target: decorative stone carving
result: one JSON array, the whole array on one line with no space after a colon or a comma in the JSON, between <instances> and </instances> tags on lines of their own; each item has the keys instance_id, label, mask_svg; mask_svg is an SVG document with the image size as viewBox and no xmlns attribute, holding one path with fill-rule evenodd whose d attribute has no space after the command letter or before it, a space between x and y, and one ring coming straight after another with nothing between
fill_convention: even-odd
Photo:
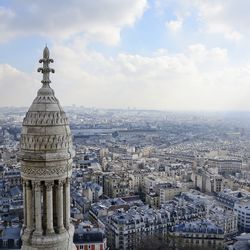
<instances>
[{"instance_id":1,"label":"decorative stone carving","mask_svg":"<svg viewBox=\"0 0 250 250\"><path fill-rule=\"evenodd\" d=\"M45 126L52 125L68 125L68 120L64 112L28 112L25 117L23 121L23 125L25 126L32 125L47 125ZM58 103L58 101L54 103ZM49 97L52 98L54 97Z\"/></svg>"},{"instance_id":2,"label":"decorative stone carving","mask_svg":"<svg viewBox=\"0 0 250 250\"><path fill-rule=\"evenodd\" d=\"M49 64L54 62L54 60L50 58L49 57L49 51L47 47L48 46L46 46L43 52L43 58L39 60L39 63L43 63L43 67L39 67L37 71L40 72L42 72L43 76L43 80L41 81L44 85L48 85L51 82L49 78L49 74L55 72L55 70L49 67Z\"/></svg>"},{"instance_id":3,"label":"decorative stone carving","mask_svg":"<svg viewBox=\"0 0 250 250\"><path fill-rule=\"evenodd\" d=\"M51 191L53 186L54 186L54 182L52 181L45 181L46 190L49 191Z\"/></svg>"},{"instance_id":4,"label":"decorative stone carving","mask_svg":"<svg viewBox=\"0 0 250 250\"><path fill-rule=\"evenodd\" d=\"M21 149L24 150L49 150L66 149L70 147L72 142L71 136L69 135L47 135L43 136L39 135L28 135L22 134L21 137Z\"/></svg>"},{"instance_id":5,"label":"decorative stone carving","mask_svg":"<svg viewBox=\"0 0 250 250\"><path fill-rule=\"evenodd\" d=\"M32 185L31 187L31 181L25 181L25 185L27 189L31 189Z\"/></svg>"},{"instance_id":6,"label":"decorative stone carving","mask_svg":"<svg viewBox=\"0 0 250 250\"><path fill-rule=\"evenodd\" d=\"M22 166L21 169L22 173L26 175L37 176L49 177L50 176L60 175L72 170L72 166L65 166L54 168L35 168Z\"/></svg>"},{"instance_id":7,"label":"decorative stone carving","mask_svg":"<svg viewBox=\"0 0 250 250\"><path fill-rule=\"evenodd\" d=\"M64 187L63 186L65 182L65 180L59 180L58 182L58 186L60 187Z\"/></svg>"},{"instance_id":8,"label":"decorative stone carving","mask_svg":"<svg viewBox=\"0 0 250 250\"><path fill-rule=\"evenodd\" d=\"M34 186L36 192L37 191L39 190L40 191L41 186L41 182L39 181L32 181L32 185Z\"/></svg>"}]
</instances>

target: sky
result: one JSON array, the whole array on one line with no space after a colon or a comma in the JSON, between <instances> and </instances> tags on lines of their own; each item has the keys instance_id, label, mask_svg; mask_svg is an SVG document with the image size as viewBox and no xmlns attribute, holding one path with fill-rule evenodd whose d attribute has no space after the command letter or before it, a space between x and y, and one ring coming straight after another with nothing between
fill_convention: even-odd
<instances>
[{"instance_id":1,"label":"sky","mask_svg":"<svg viewBox=\"0 0 250 250\"><path fill-rule=\"evenodd\" d=\"M93 0L0 0L0 106L30 106L41 84L42 75L37 70L44 46L48 45L51 56L55 61L52 66L56 71L51 77L51 85L63 106L72 105L101 108L130 108L181 111L250 111L250 17L249 13L250 1L243 0Z\"/></svg>"}]
</instances>

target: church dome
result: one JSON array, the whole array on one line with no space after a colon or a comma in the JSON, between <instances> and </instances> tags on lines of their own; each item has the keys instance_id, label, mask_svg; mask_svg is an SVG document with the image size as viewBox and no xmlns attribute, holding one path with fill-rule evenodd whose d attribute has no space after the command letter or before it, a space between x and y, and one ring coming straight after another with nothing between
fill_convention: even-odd
<instances>
[{"instance_id":1,"label":"church dome","mask_svg":"<svg viewBox=\"0 0 250 250\"><path fill-rule=\"evenodd\" d=\"M44 50L43 57L45 57L38 62L43 63L43 67L38 69L38 72L43 72L43 81L42 79L43 86L38 90L37 95L29 109L23 121L20 146L20 158L22 162L22 176L30 179L34 174L36 175L42 176L46 179L54 178L54 176L63 176L68 175L71 170L71 164L74 153L71 134L67 117L54 93L53 89L50 86L49 72L55 73L53 69L49 68L49 63L53 62L53 60L49 58L49 51L47 47Z\"/></svg>"}]
</instances>

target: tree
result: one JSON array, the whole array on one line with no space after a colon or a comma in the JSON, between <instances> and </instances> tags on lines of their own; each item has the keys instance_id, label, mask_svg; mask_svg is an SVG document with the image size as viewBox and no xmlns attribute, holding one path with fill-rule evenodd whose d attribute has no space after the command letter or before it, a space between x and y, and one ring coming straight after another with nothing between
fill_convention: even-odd
<instances>
[{"instance_id":1,"label":"tree","mask_svg":"<svg viewBox=\"0 0 250 250\"><path fill-rule=\"evenodd\" d=\"M156 235L144 237L136 249L137 250L188 250L210 250L212 249L217 250L221 250L225 248L221 247L217 247L213 246L212 248L208 246L201 246L192 244L188 244L184 242L183 238L178 237L168 234L164 236L159 234L157 235Z\"/></svg>"}]
</instances>

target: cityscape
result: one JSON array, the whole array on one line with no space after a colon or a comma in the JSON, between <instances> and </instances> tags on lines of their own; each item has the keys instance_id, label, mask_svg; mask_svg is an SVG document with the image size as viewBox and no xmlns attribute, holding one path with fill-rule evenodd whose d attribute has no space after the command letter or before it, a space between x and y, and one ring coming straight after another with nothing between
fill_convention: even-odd
<instances>
[{"instance_id":1,"label":"cityscape","mask_svg":"<svg viewBox=\"0 0 250 250\"><path fill-rule=\"evenodd\" d=\"M250 250L250 55L249 2L242 0L100 0L96 1L72 0L53 0L34 1L0 0L0 249L12 250Z\"/></svg>"},{"instance_id":2,"label":"cityscape","mask_svg":"<svg viewBox=\"0 0 250 250\"><path fill-rule=\"evenodd\" d=\"M250 153L250 128L246 118L250 114L230 113L180 113L131 109L121 110L108 110L70 106L65 108L69 120L75 148L71 182L71 201L70 214L75 228L74 241L77 249L106 249L247 249L250 229L249 213L250 201L249 161ZM23 202L21 168L18 158L19 145L22 123L27 108L1 108L1 127L0 131L1 153L1 230L0 244L2 248L17 248L21 246L20 234L23 222ZM162 247L154 248L147 241L149 236Z\"/></svg>"}]
</instances>

